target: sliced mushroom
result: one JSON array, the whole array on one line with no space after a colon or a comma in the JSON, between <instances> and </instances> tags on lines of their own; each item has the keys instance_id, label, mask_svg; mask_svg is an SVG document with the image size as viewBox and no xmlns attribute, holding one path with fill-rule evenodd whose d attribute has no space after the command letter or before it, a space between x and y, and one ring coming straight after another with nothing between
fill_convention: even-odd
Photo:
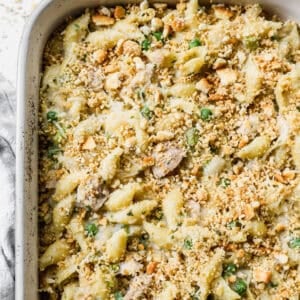
<instances>
[{"instance_id":1,"label":"sliced mushroom","mask_svg":"<svg viewBox=\"0 0 300 300\"><path fill-rule=\"evenodd\" d=\"M108 198L109 194L109 193L108 189L104 186L100 179L96 177L88 178L86 182L82 182L78 187L77 192L77 206L82 207L90 206L93 211L98 211L103 205Z\"/></svg>"},{"instance_id":2,"label":"sliced mushroom","mask_svg":"<svg viewBox=\"0 0 300 300\"><path fill-rule=\"evenodd\" d=\"M161 144L157 145L155 149L154 148L153 156L155 160L155 164L152 169L152 170L154 177L159 178L165 177L167 175L175 169L176 169L181 162L185 155L185 151L168 143L164 145Z\"/></svg>"},{"instance_id":3,"label":"sliced mushroom","mask_svg":"<svg viewBox=\"0 0 300 300\"><path fill-rule=\"evenodd\" d=\"M137 276L133 277L133 278L130 283L129 288L125 296L124 295L124 300L139 299L147 293L147 290L152 280L151 276L146 274L144 274Z\"/></svg>"}]
</instances>

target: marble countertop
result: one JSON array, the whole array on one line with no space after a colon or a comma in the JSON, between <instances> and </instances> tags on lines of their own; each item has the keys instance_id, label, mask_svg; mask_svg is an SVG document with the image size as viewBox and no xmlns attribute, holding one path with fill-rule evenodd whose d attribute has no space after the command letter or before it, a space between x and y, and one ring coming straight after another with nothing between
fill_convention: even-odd
<instances>
[{"instance_id":1,"label":"marble countertop","mask_svg":"<svg viewBox=\"0 0 300 300\"><path fill-rule=\"evenodd\" d=\"M16 86L17 62L19 47L20 42L24 26L28 17L40 0L0 0L0 73L7 79L11 82L13 86Z\"/></svg>"}]
</instances>

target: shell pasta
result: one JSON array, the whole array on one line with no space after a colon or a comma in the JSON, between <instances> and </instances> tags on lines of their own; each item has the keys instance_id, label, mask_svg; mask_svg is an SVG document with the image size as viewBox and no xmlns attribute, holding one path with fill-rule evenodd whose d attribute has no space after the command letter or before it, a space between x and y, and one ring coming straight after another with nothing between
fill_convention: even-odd
<instances>
[{"instance_id":1,"label":"shell pasta","mask_svg":"<svg viewBox=\"0 0 300 300\"><path fill-rule=\"evenodd\" d=\"M299 24L266 14L258 4L244 6L215 4L203 6L196 0L180 1L174 8L163 3L144 2L122 6L89 8L76 18L69 18L51 37L45 46L40 93L39 139L39 288L42 299L87 300L137 300L146 299L177 300L298 299L300 295L300 174L300 47Z\"/></svg>"}]
</instances>

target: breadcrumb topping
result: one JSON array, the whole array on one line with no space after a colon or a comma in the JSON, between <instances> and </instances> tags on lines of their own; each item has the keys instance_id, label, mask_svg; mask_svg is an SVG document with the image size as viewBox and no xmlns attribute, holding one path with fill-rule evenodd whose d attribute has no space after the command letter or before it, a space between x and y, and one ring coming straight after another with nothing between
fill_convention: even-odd
<instances>
[{"instance_id":1,"label":"breadcrumb topping","mask_svg":"<svg viewBox=\"0 0 300 300\"><path fill-rule=\"evenodd\" d=\"M299 24L267 15L259 5L218 5L200 6L196 0L189 0L172 8L163 3L133 5L87 9L79 18L70 20L53 34L46 46L43 58L43 74L40 92L39 224L40 258L40 291L50 299L209 299L298 299L300 295L299 263L300 259L300 175L300 47Z\"/></svg>"}]
</instances>

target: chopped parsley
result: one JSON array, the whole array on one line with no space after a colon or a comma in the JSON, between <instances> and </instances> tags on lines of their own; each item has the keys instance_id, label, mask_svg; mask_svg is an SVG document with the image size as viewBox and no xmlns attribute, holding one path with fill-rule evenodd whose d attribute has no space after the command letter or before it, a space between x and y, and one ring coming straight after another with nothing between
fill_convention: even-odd
<instances>
[{"instance_id":1,"label":"chopped parsley","mask_svg":"<svg viewBox=\"0 0 300 300\"><path fill-rule=\"evenodd\" d=\"M63 138L66 138L66 134L65 130L59 123L54 121L55 122L53 122L58 131L59 135Z\"/></svg>"},{"instance_id":2,"label":"chopped parsley","mask_svg":"<svg viewBox=\"0 0 300 300\"><path fill-rule=\"evenodd\" d=\"M218 147L214 146L216 145L209 144L209 148L212 153L214 154L218 154L219 150Z\"/></svg>"},{"instance_id":3,"label":"chopped parsley","mask_svg":"<svg viewBox=\"0 0 300 300\"><path fill-rule=\"evenodd\" d=\"M296 238L291 239L288 244L289 248L294 249L300 249L300 237L296 237Z\"/></svg>"},{"instance_id":4,"label":"chopped parsley","mask_svg":"<svg viewBox=\"0 0 300 300\"><path fill-rule=\"evenodd\" d=\"M146 50L145 51L149 50L151 45L151 41L150 40L146 38L147 39L143 40L141 44L142 50Z\"/></svg>"},{"instance_id":5,"label":"chopped parsley","mask_svg":"<svg viewBox=\"0 0 300 300\"><path fill-rule=\"evenodd\" d=\"M279 36L275 34L276 35L271 36L271 41L279 41L280 39L280 37Z\"/></svg>"},{"instance_id":6,"label":"chopped parsley","mask_svg":"<svg viewBox=\"0 0 300 300\"><path fill-rule=\"evenodd\" d=\"M256 50L259 46L259 41L257 37L253 36L249 36L244 38L244 43L245 47L251 51L252 51Z\"/></svg>"},{"instance_id":7,"label":"chopped parsley","mask_svg":"<svg viewBox=\"0 0 300 300\"><path fill-rule=\"evenodd\" d=\"M82 60L80 61L86 62L87 58L87 54L82 54L84 55L80 58Z\"/></svg>"},{"instance_id":8,"label":"chopped parsley","mask_svg":"<svg viewBox=\"0 0 300 300\"><path fill-rule=\"evenodd\" d=\"M125 231L128 235L130 233L130 229L128 224L123 224L122 227Z\"/></svg>"},{"instance_id":9,"label":"chopped parsley","mask_svg":"<svg viewBox=\"0 0 300 300\"><path fill-rule=\"evenodd\" d=\"M268 283L268 287L272 288L276 288L278 285L278 283L275 283L271 281L272 282Z\"/></svg>"},{"instance_id":10,"label":"chopped parsley","mask_svg":"<svg viewBox=\"0 0 300 300\"><path fill-rule=\"evenodd\" d=\"M148 120L150 120L151 119L153 115L153 111L151 111L149 107L146 105L145 104L141 110L141 112L142 116Z\"/></svg>"},{"instance_id":11,"label":"chopped parsley","mask_svg":"<svg viewBox=\"0 0 300 300\"><path fill-rule=\"evenodd\" d=\"M193 245L193 243L191 239L187 238L184 240L184 245L183 246L184 248L189 250L192 249Z\"/></svg>"},{"instance_id":12,"label":"chopped parsley","mask_svg":"<svg viewBox=\"0 0 300 300\"><path fill-rule=\"evenodd\" d=\"M49 158L53 158L53 157L63 151L58 147L59 146L54 145L52 146L51 146L48 148L47 153Z\"/></svg>"},{"instance_id":13,"label":"chopped parsley","mask_svg":"<svg viewBox=\"0 0 300 300\"><path fill-rule=\"evenodd\" d=\"M121 292L119 291L118 291L114 293L114 299L117 300L122 300L123 298L123 296Z\"/></svg>"},{"instance_id":14,"label":"chopped parsley","mask_svg":"<svg viewBox=\"0 0 300 300\"><path fill-rule=\"evenodd\" d=\"M162 220L162 219L164 215L162 209L158 208L159 209L154 210L153 214L152 212L153 218L155 218L157 220Z\"/></svg>"},{"instance_id":15,"label":"chopped parsley","mask_svg":"<svg viewBox=\"0 0 300 300\"><path fill-rule=\"evenodd\" d=\"M142 89L138 89L137 92L138 97L142 100L145 100L145 93Z\"/></svg>"},{"instance_id":16,"label":"chopped parsley","mask_svg":"<svg viewBox=\"0 0 300 300\"><path fill-rule=\"evenodd\" d=\"M231 183L231 180L228 178L226 178L222 177L219 182L219 185L224 188L228 187Z\"/></svg>"},{"instance_id":17,"label":"chopped parsley","mask_svg":"<svg viewBox=\"0 0 300 300\"><path fill-rule=\"evenodd\" d=\"M186 141L189 146L192 147L196 146L197 142L198 144L199 137L199 133L197 129L195 128L191 128L187 130L185 134L186 137Z\"/></svg>"},{"instance_id":18,"label":"chopped parsley","mask_svg":"<svg viewBox=\"0 0 300 300\"><path fill-rule=\"evenodd\" d=\"M89 214L93 211L92 210L91 206L87 205L86 207L85 205L85 210L87 214Z\"/></svg>"},{"instance_id":19,"label":"chopped parsley","mask_svg":"<svg viewBox=\"0 0 300 300\"><path fill-rule=\"evenodd\" d=\"M74 27L77 29L75 30L79 30L80 29L80 25L76 23L75 22Z\"/></svg>"},{"instance_id":20,"label":"chopped parsley","mask_svg":"<svg viewBox=\"0 0 300 300\"><path fill-rule=\"evenodd\" d=\"M60 124L58 121L58 119L57 112L53 111L48 111L46 117L47 117L47 121L51 123L56 127L57 131L53 139L56 143L60 143L64 137L65 138L66 138L66 134L65 130Z\"/></svg>"},{"instance_id":21,"label":"chopped parsley","mask_svg":"<svg viewBox=\"0 0 300 300\"><path fill-rule=\"evenodd\" d=\"M133 216L133 212L130 210L127 214L127 216Z\"/></svg>"},{"instance_id":22,"label":"chopped parsley","mask_svg":"<svg viewBox=\"0 0 300 300\"><path fill-rule=\"evenodd\" d=\"M156 31L158 32L153 32L153 36L155 37L157 41L162 41L163 40L162 36L162 32L160 31Z\"/></svg>"},{"instance_id":23,"label":"chopped parsley","mask_svg":"<svg viewBox=\"0 0 300 300\"><path fill-rule=\"evenodd\" d=\"M89 237L93 237L97 234L99 229L98 228L96 225L97 224L91 223L89 224L87 224L85 228L85 230L87 234Z\"/></svg>"},{"instance_id":24,"label":"chopped parsley","mask_svg":"<svg viewBox=\"0 0 300 300\"><path fill-rule=\"evenodd\" d=\"M58 144L62 142L63 138L58 131L53 137L53 140L54 144Z\"/></svg>"},{"instance_id":25,"label":"chopped parsley","mask_svg":"<svg viewBox=\"0 0 300 300\"><path fill-rule=\"evenodd\" d=\"M189 49L200 46L202 45L201 41L198 39L197 38L193 39L192 41L190 41L189 45Z\"/></svg>"},{"instance_id":26,"label":"chopped parsley","mask_svg":"<svg viewBox=\"0 0 300 300\"><path fill-rule=\"evenodd\" d=\"M110 267L113 272L117 273L120 269L120 268L119 264L112 264Z\"/></svg>"},{"instance_id":27,"label":"chopped parsley","mask_svg":"<svg viewBox=\"0 0 300 300\"><path fill-rule=\"evenodd\" d=\"M192 295L191 293L191 299L194 300L200 300L201 292L200 288L199 286L195 286L195 291Z\"/></svg>"},{"instance_id":28,"label":"chopped parsley","mask_svg":"<svg viewBox=\"0 0 300 300\"><path fill-rule=\"evenodd\" d=\"M226 227L230 229L232 229L236 227L241 227L242 224L238 221L237 220L233 220L235 221L232 221L228 223L227 223Z\"/></svg>"},{"instance_id":29,"label":"chopped parsley","mask_svg":"<svg viewBox=\"0 0 300 300\"><path fill-rule=\"evenodd\" d=\"M105 135L106 139L109 140L112 136L110 133L106 132Z\"/></svg>"}]
</instances>

